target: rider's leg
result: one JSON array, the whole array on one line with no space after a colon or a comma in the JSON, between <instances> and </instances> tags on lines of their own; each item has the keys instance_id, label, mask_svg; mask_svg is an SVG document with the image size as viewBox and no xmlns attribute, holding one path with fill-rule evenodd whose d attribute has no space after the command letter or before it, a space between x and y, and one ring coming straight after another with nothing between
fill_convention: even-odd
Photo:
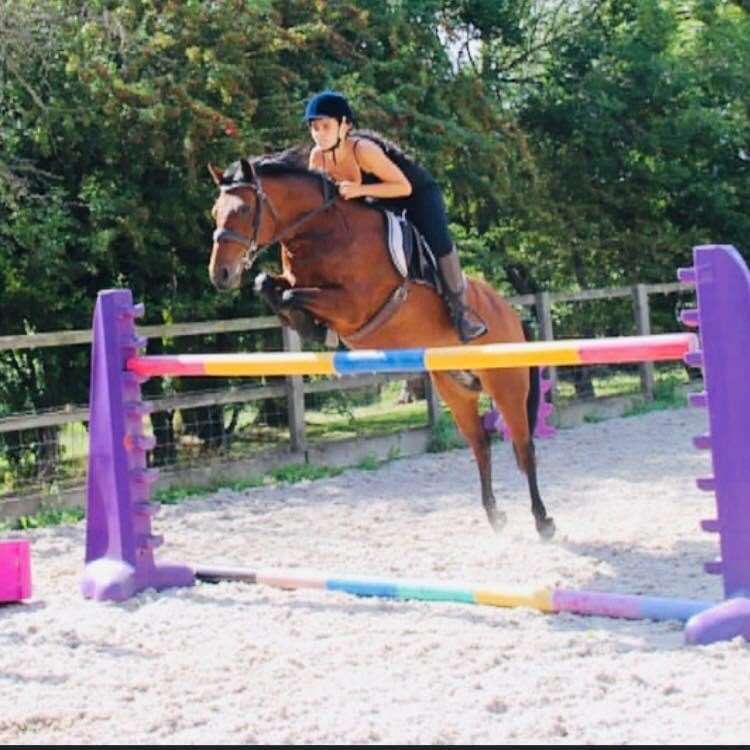
<instances>
[{"instance_id":1,"label":"rider's leg","mask_svg":"<svg viewBox=\"0 0 750 750\"><path fill-rule=\"evenodd\" d=\"M454 325L463 343L483 335L487 330L486 325L475 315L470 312L466 300L466 282L460 267L458 255L450 234L444 201L439 187L436 185L423 189L410 201L407 216L417 227L425 237L437 260L442 280L442 295Z\"/></svg>"},{"instance_id":2,"label":"rider's leg","mask_svg":"<svg viewBox=\"0 0 750 750\"><path fill-rule=\"evenodd\" d=\"M437 258L443 282L443 297L454 325L461 339L464 343L484 335L488 331L485 323L471 312L468 307L466 297L466 281L461 269L458 254L454 244L450 252Z\"/></svg>"}]
</instances>

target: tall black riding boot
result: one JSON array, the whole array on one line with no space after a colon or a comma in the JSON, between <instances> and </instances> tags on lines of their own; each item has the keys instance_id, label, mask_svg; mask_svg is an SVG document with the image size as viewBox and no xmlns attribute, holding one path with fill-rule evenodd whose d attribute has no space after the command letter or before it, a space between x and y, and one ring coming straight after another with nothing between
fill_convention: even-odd
<instances>
[{"instance_id":1,"label":"tall black riding boot","mask_svg":"<svg viewBox=\"0 0 750 750\"><path fill-rule=\"evenodd\" d=\"M443 297L454 325L462 342L467 342L483 335L488 331L485 323L469 310L466 300L466 282L461 269L457 252L454 245L450 253L437 259L443 282Z\"/></svg>"}]
</instances>

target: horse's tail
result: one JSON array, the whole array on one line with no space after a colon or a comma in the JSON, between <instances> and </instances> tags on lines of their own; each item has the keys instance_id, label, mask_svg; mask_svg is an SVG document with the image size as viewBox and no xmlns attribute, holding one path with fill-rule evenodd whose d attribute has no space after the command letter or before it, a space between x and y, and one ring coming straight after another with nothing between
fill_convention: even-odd
<instances>
[{"instance_id":1,"label":"horse's tail","mask_svg":"<svg viewBox=\"0 0 750 750\"><path fill-rule=\"evenodd\" d=\"M533 437L536 426L541 395L540 378L540 368L537 366L530 366L529 371L530 385L526 403L527 415L530 436ZM533 333L528 323L522 320L522 326L526 340L529 341L533 340Z\"/></svg>"}]
</instances>

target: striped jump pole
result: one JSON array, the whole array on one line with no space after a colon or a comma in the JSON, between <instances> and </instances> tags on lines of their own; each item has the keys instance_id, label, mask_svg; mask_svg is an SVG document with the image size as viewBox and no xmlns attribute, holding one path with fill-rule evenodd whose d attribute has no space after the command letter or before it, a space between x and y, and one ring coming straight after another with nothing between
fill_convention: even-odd
<instances>
[{"instance_id":1,"label":"striped jump pole","mask_svg":"<svg viewBox=\"0 0 750 750\"><path fill-rule=\"evenodd\" d=\"M245 583L264 585L286 590L313 589L341 592L358 596L482 605L506 608L524 607L547 613L568 613L626 619L673 620L687 621L695 615L708 610L714 605L710 602L657 597L559 589L543 589L535 590L511 587L499 589L476 585L345 576L333 577L318 572L293 569L252 571L240 568L200 566L194 569L196 579L207 582L238 581Z\"/></svg>"},{"instance_id":2,"label":"striped jump pole","mask_svg":"<svg viewBox=\"0 0 750 750\"><path fill-rule=\"evenodd\" d=\"M662 335L593 339L387 350L366 350L331 352L281 352L242 354L132 356L127 360L126 369L142 378L157 376L205 376L228 377L314 375L345 375L379 372L398 372L409 373L463 369L475 370L534 366L614 364L679 360L698 347L698 337L692 333L675 333Z\"/></svg>"},{"instance_id":3,"label":"striped jump pole","mask_svg":"<svg viewBox=\"0 0 750 750\"><path fill-rule=\"evenodd\" d=\"M730 246L694 247L694 267L679 270L680 280L696 285L698 307L682 312L682 323L700 329L700 339L692 333L602 339L397 350L236 355L142 356L146 341L135 334L134 319L144 314L143 305L134 305L129 290L101 291L94 315L87 494L86 565L81 585L85 597L121 601L148 587L186 586L219 570L156 562L154 552L164 540L151 531L151 520L159 508L149 499L159 471L147 467L146 455L154 446L154 439L144 433L143 420L152 407L141 400L140 384L151 376L283 376L313 374L343 375L366 372L412 372L464 369L628 363L680 360L703 370L705 392L690 395L690 404L709 410L709 432L694 438L695 448L711 451L713 475L697 480L698 488L715 496L715 512L701 522L701 529L718 536L720 557L705 564L706 571L723 577L725 600L717 605L673 599L558 590L519 595L435 584L408 585L404 582L317 578L297 581L301 585L404 598L451 600L502 606L533 606L544 611L665 619L687 619L686 640L691 643L707 643L740 635L750 641L750 389L746 386L750 363L750 274L737 250ZM274 577L248 573L258 582L271 582Z\"/></svg>"}]
</instances>

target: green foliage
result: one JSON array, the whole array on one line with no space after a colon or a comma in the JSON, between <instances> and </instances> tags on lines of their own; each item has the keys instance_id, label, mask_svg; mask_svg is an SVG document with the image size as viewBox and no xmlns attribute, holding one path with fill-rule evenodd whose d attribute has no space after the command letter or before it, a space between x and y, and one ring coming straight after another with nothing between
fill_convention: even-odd
<instances>
[{"instance_id":1,"label":"green foliage","mask_svg":"<svg viewBox=\"0 0 750 750\"><path fill-rule=\"evenodd\" d=\"M637 399L622 415L628 417L662 410L684 408L687 404L687 399L680 387L683 383L679 377L674 376L669 378L664 378L656 382L654 388L654 398L648 401L641 398Z\"/></svg>"},{"instance_id":2,"label":"green foliage","mask_svg":"<svg viewBox=\"0 0 750 750\"><path fill-rule=\"evenodd\" d=\"M312 464L290 464L270 470L267 474L276 481L293 483L305 480L316 480L322 478L337 476L344 470L337 467L320 466Z\"/></svg>"},{"instance_id":3,"label":"green foliage","mask_svg":"<svg viewBox=\"0 0 750 750\"><path fill-rule=\"evenodd\" d=\"M572 281L582 288L671 278L675 268L689 260L690 245L719 240L741 246L750 226L745 207L749 196L746 165L739 156L750 135L746 106L750 64L750 28L746 14L738 14L725 3L674 3L661 0L615 0L602 3L600 12L572 38L558 39L546 70L544 83L527 101L520 116L535 146L565 242L554 246L550 280L555 285Z\"/></svg>"},{"instance_id":4,"label":"green foliage","mask_svg":"<svg viewBox=\"0 0 750 750\"><path fill-rule=\"evenodd\" d=\"M36 514L22 516L13 524L4 524L5 528L19 530L28 530L45 527L63 525L69 525L77 523L84 518L84 511L80 508L52 508L43 506ZM0 530L3 530L3 524L0 524Z\"/></svg>"},{"instance_id":5,"label":"green foliage","mask_svg":"<svg viewBox=\"0 0 750 750\"><path fill-rule=\"evenodd\" d=\"M246 316L266 312L249 289L221 296L210 287L206 270L215 189L204 167L309 141L299 116L310 93L328 86L348 92L362 125L383 131L421 159L441 183L465 265L507 292L526 293L667 280L688 260L693 243L735 243L743 252L750 229L750 13L741 0L582 0L573 4L484 0L225 0L175 3L164 0L0 0L0 316L4 335L88 327L97 290L127 285L146 306L148 323ZM0 411L4 414L86 402L88 351L83 347L0 353ZM627 306L599 305L556 309L556 324L575 335L604 335L627 324ZM0 439L0 448L15 473L40 477L57 450L53 433ZM177 339L153 343L153 353L278 348L277 332ZM218 445L225 439L223 408L183 415L186 424L209 425ZM158 380L147 384L149 397L183 388L179 381ZM672 303L665 299L654 311L661 328L674 323ZM351 405L344 399L325 406L350 417ZM279 257L271 251L255 270L276 268ZM52 445L48 451L19 444Z\"/></svg>"},{"instance_id":6,"label":"green foliage","mask_svg":"<svg viewBox=\"0 0 750 750\"><path fill-rule=\"evenodd\" d=\"M466 446L466 442L459 434L456 428L452 415L447 411L443 411L440 415L431 435L427 450L434 453L443 452L457 448L461 448Z\"/></svg>"},{"instance_id":7,"label":"green foliage","mask_svg":"<svg viewBox=\"0 0 750 750\"><path fill-rule=\"evenodd\" d=\"M597 412L591 412L593 413L588 413L583 416L584 423L594 424L605 421L606 417Z\"/></svg>"},{"instance_id":8,"label":"green foliage","mask_svg":"<svg viewBox=\"0 0 750 750\"><path fill-rule=\"evenodd\" d=\"M377 470L381 463L375 454L369 454L364 457L356 464L356 468L361 470L370 471Z\"/></svg>"},{"instance_id":9,"label":"green foliage","mask_svg":"<svg viewBox=\"0 0 750 750\"><path fill-rule=\"evenodd\" d=\"M167 505L173 505L196 496L209 494L221 489L228 489L238 492L280 482L294 483L306 480L315 480L328 477L336 476L341 473L344 469L308 464L290 464L275 468L262 475L250 475L240 480L234 481L218 480L204 485L189 485L157 490L154 494L154 501Z\"/></svg>"},{"instance_id":10,"label":"green foliage","mask_svg":"<svg viewBox=\"0 0 750 750\"><path fill-rule=\"evenodd\" d=\"M189 485L172 487L158 490L153 495L154 501L166 505L174 505L197 495L206 495L223 488L241 492L247 489L258 487L271 482L269 477L250 475L244 479L232 482L218 480L207 485Z\"/></svg>"}]
</instances>

